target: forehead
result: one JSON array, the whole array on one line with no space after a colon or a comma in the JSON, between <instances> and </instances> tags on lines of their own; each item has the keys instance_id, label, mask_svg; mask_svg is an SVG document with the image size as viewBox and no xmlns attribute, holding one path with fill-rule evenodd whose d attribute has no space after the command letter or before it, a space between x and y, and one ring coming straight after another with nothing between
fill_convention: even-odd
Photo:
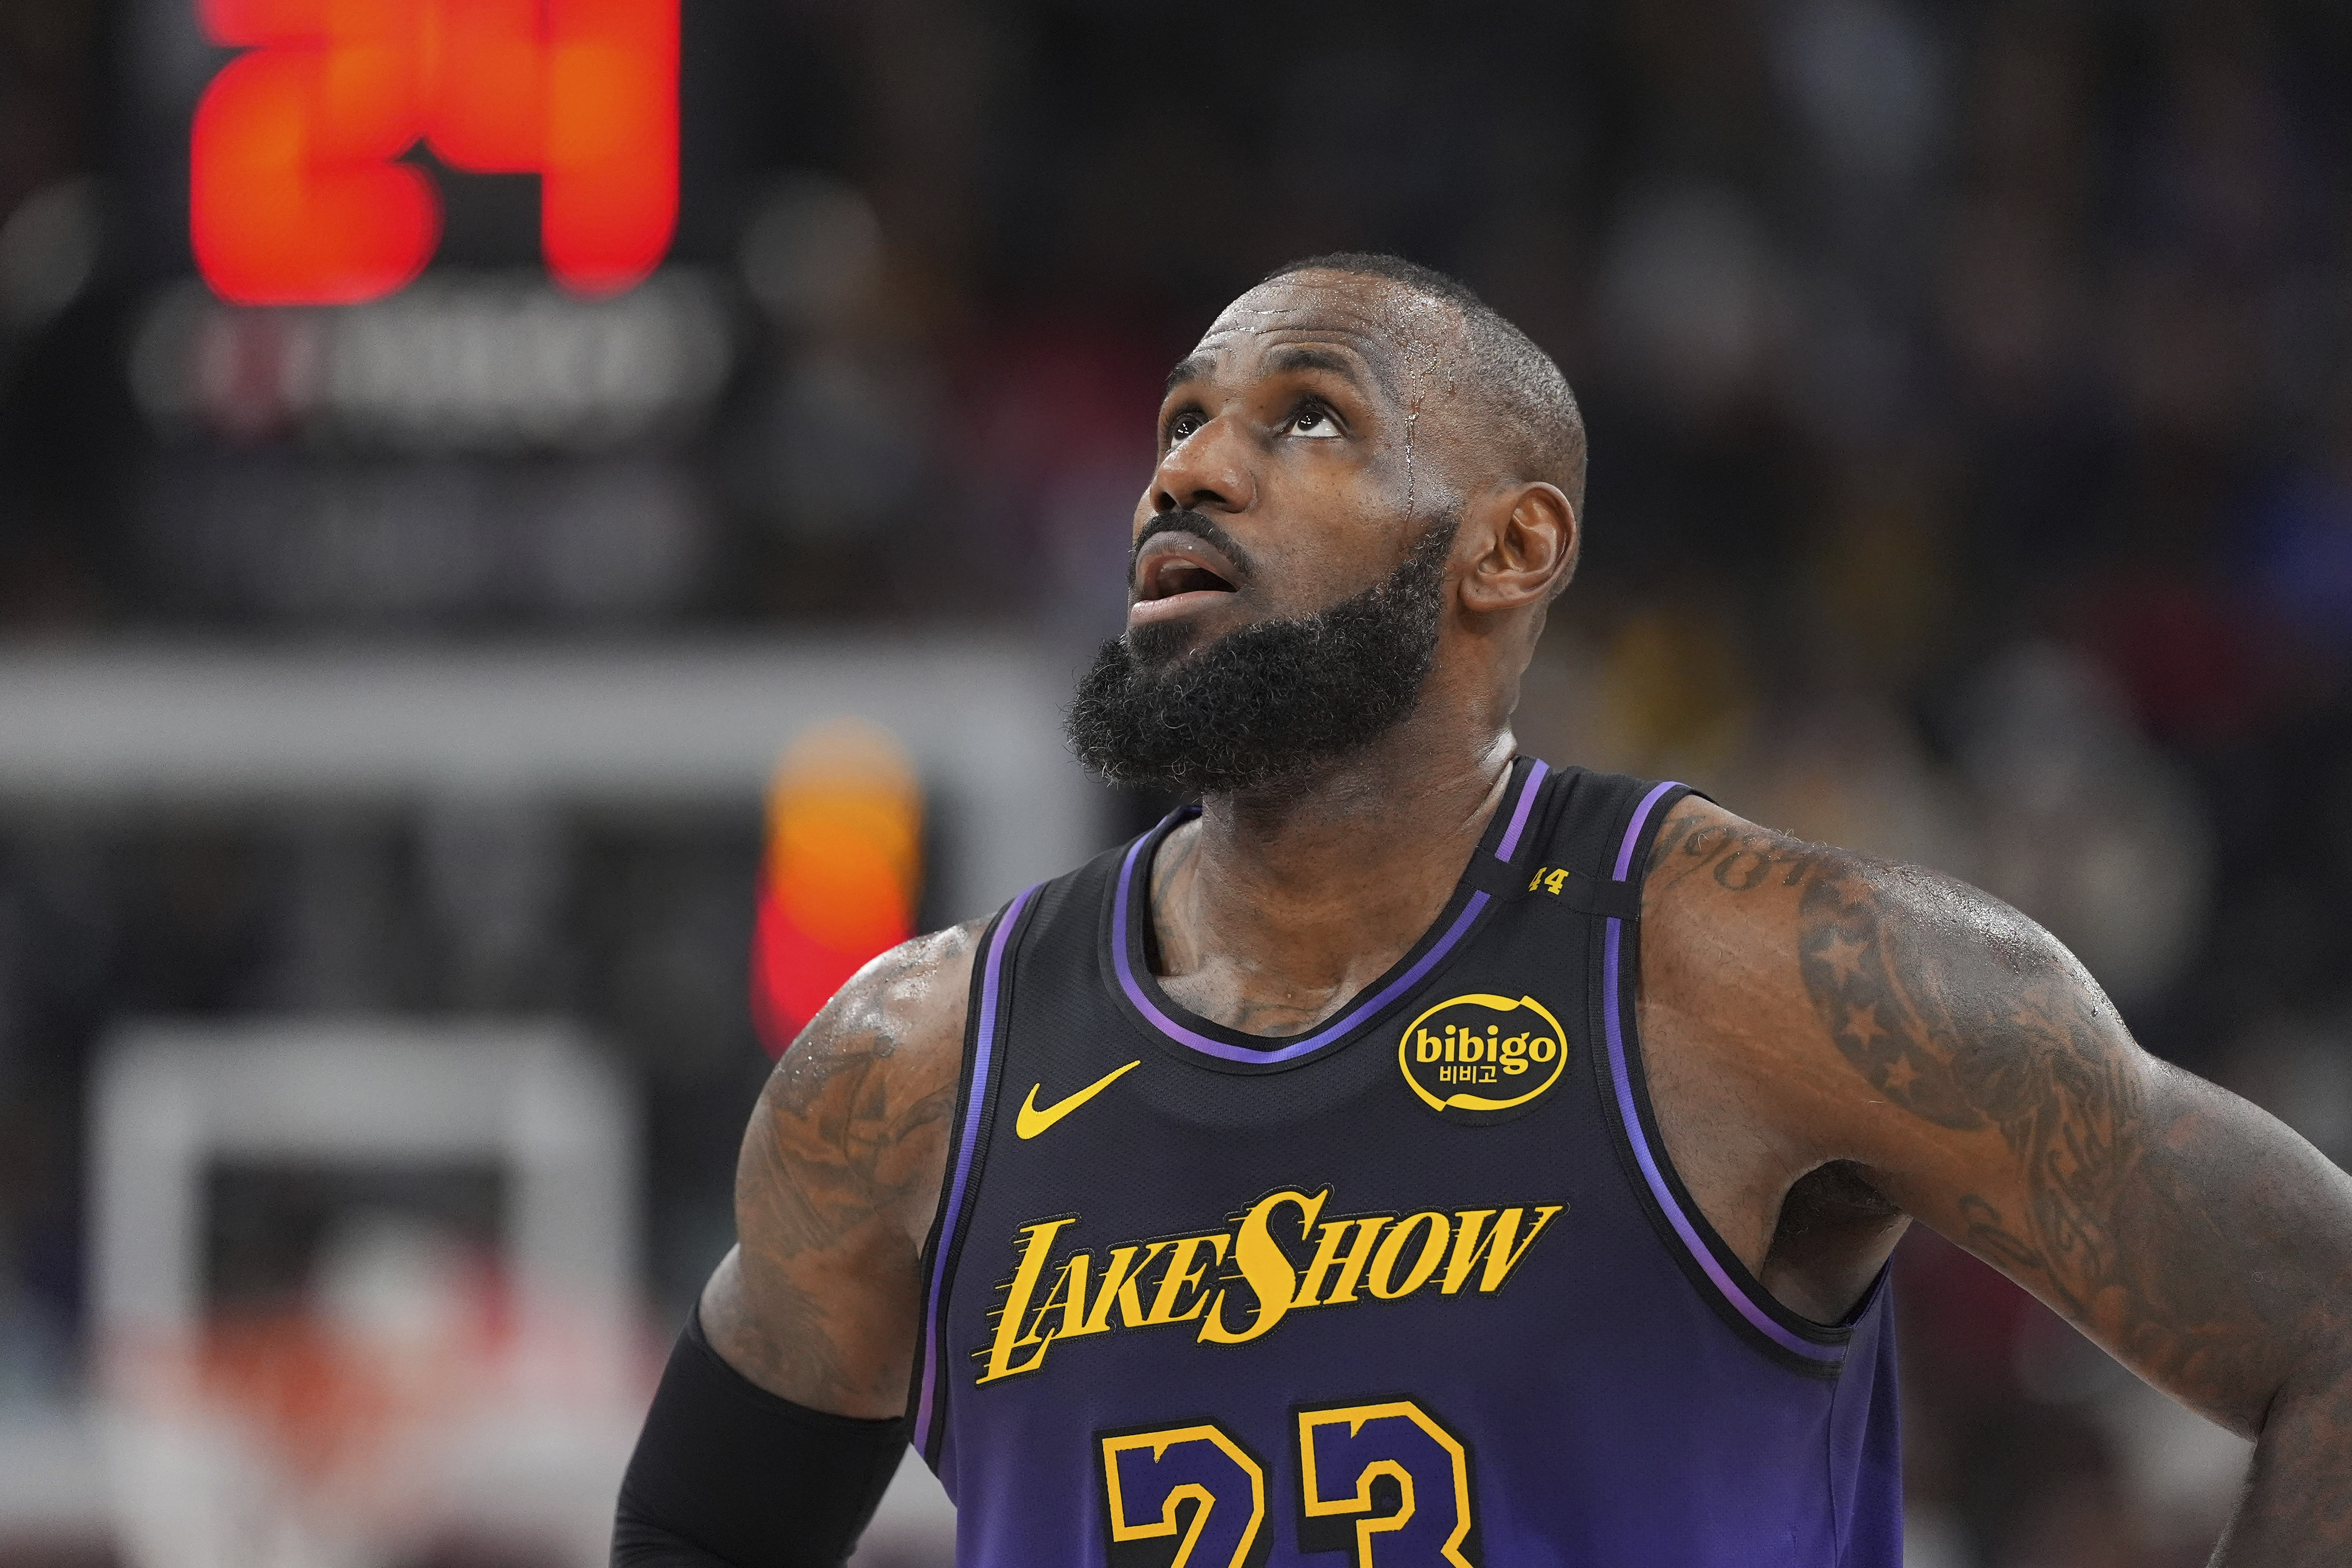
<instances>
[{"instance_id":1,"label":"forehead","mask_svg":"<svg viewBox=\"0 0 2352 1568\"><path fill-rule=\"evenodd\" d=\"M1276 349L1298 344L1334 349L1358 361L1389 395L1412 402L1417 382L1424 381L1450 353L1461 332L1461 321L1452 307L1392 280L1354 274L1312 271L1278 278L1247 291L1225 308L1179 368L1179 376L1252 374Z\"/></svg>"}]
</instances>

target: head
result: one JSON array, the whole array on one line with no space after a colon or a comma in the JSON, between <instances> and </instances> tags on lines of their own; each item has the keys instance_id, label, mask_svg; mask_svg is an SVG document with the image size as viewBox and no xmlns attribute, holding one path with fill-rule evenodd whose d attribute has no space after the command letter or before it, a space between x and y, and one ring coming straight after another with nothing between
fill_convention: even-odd
<instances>
[{"instance_id":1,"label":"head","mask_svg":"<svg viewBox=\"0 0 2352 1568\"><path fill-rule=\"evenodd\" d=\"M1083 760L1108 777L1213 795L1283 787L1417 721L1500 735L1551 598L1569 582L1577 557L1585 457L1583 425L1564 378L1541 351L1457 280L1390 256L1321 256L1278 269L1228 307L1171 374L1159 416L1158 462L1133 519L1128 632L1103 648L1071 711L1071 736Z\"/></svg>"}]
</instances>

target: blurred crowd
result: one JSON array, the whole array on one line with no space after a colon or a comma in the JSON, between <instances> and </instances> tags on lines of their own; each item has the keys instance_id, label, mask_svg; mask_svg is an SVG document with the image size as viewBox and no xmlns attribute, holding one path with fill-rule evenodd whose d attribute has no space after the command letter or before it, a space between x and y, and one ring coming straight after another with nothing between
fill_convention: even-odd
<instances>
[{"instance_id":1,"label":"blurred crowd","mask_svg":"<svg viewBox=\"0 0 2352 1568\"><path fill-rule=\"evenodd\" d=\"M117 112L137 5L20 0L0 9L0 636L28 643L172 635L627 636L881 625L914 635L1012 627L1076 658L1118 625L1124 540L1163 373L1226 299L1277 262L1332 248L1392 249L1459 273L1558 357L1591 425L1590 544L1526 685L1521 742L1551 759L1689 780L1750 818L1961 875L2039 917L2085 959L2147 1046L2268 1106L2339 1162L2352 1157L2352 956L2336 905L2352 861L2352 10L2328 0L1606 0L1438 8L1369 2L1317 14L1212 3L1176 12L1073 0L714 0L688 9L688 202L676 257L724 322L725 384L616 451L488 453L331 436L223 393L194 436L143 402L130 353L175 268L137 244L141 142ZM74 1133L86 1052L111 1016L285 1006L558 1009L597 1018L657 1082L656 1267L675 1302L724 1237L725 1154L759 1063L739 1013L758 823L625 825L546 818L0 826L0 1402L70 1382L80 1299ZM1927 1236L1903 1251L1914 1556L1920 1568L2152 1568L2203 1561L2243 1453L2150 1395L1996 1275ZM555 571L512 532L569 495L595 518ZM310 522L264 541L235 534L255 497L302 495Z\"/></svg>"}]
</instances>

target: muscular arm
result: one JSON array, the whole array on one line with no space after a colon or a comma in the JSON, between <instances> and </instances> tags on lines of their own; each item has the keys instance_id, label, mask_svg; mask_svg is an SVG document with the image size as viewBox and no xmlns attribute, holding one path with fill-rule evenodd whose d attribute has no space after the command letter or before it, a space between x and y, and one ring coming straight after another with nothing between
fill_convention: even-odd
<instances>
[{"instance_id":1,"label":"muscular arm","mask_svg":"<svg viewBox=\"0 0 2352 1568\"><path fill-rule=\"evenodd\" d=\"M976 928L969 925L901 946L862 970L814 1019L772 1073L747 1132L737 1173L739 1246L721 1262L665 1370L619 1492L611 1561L614 1568L840 1567L904 1458L910 1362L919 1310L919 1258L940 1184Z\"/></svg>"},{"instance_id":2,"label":"muscular arm","mask_svg":"<svg viewBox=\"0 0 2352 1568\"><path fill-rule=\"evenodd\" d=\"M1788 839L1693 798L1677 808L1654 846L1643 917L1643 1027L1654 1060L1664 1046L1667 1082L1703 1086L1693 1100L1703 1123L1736 1100L1751 1131L1701 1170L1735 1246L1759 1194L1777 1201L1810 1172L1838 1166L2021 1282L2156 1386L2259 1444L2249 1491L2217 1561L2233 1565L2340 1563L2352 1542L2352 1180L2261 1110L2142 1052L2095 982L2053 937L2000 902L1948 879Z\"/></svg>"},{"instance_id":3,"label":"muscular arm","mask_svg":"<svg viewBox=\"0 0 2352 1568\"><path fill-rule=\"evenodd\" d=\"M719 1264L700 1301L703 1328L722 1359L762 1388L809 1408L856 1417L896 1416L906 1411L920 1298L919 1258L940 1190L960 1064L972 952L983 922L973 922L905 944L867 965L811 1023L775 1068L754 1112L740 1155L735 1193L739 1246Z\"/></svg>"}]
</instances>

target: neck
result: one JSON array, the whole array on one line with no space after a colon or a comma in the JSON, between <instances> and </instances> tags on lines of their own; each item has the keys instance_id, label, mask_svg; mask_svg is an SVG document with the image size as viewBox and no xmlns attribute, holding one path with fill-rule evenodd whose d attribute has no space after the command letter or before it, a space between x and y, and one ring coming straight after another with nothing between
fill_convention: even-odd
<instances>
[{"instance_id":1,"label":"neck","mask_svg":"<svg viewBox=\"0 0 2352 1568\"><path fill-rule=\"evenodd\" d=\"M1236 1029L1265 1035L1295 1034L1326 1018L1407 952L1442 910L1501 797L1515 744L1507 728L1432 734L1444 721L1418 714L1380 742L1276 788L1205 799L1200 818L1177 829L1162 846L1152 868L1151 910L1163 987L1194 1012Z\"/></svg>"}]
</instances>

